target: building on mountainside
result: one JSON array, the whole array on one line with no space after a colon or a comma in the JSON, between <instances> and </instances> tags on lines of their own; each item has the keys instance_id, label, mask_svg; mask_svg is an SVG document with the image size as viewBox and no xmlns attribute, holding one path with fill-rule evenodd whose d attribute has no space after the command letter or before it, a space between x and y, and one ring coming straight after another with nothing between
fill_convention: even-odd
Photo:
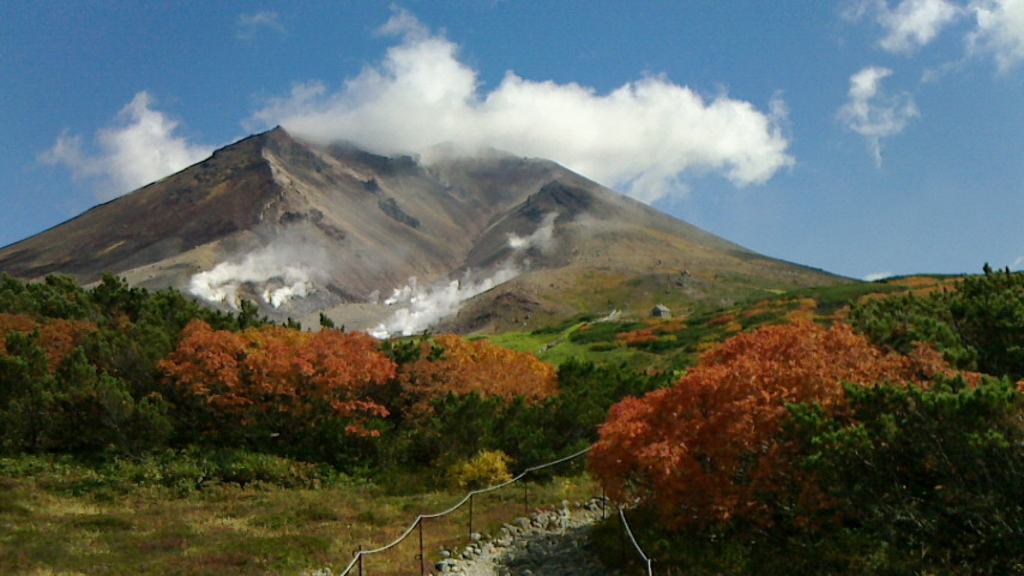
<instances>
[{"instance_id":1,"label":"building on mountainside","mask_svg":"<svg viewBox=\"0 0 1024 576\"><path fill-rule=\"evenodd\" d=\"M652 310L650 314L652 318L670 319L672 316L671 310L667 307L662 304L657 304Z\"/></svg>"}]
</instances>

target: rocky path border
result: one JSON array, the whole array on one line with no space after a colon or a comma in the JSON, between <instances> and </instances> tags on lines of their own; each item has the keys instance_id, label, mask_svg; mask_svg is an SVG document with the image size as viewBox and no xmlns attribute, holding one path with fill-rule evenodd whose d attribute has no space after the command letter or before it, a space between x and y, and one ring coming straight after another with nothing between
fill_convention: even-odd
<instances>
[{"instance_id":1,"label":"rocky path border","mask_svg":"<svg viewBox=\"0 0 1024 576\"><path fill-rule=\"evenodd\" d=\"M438 574L457 576L606 576L610 573L586 548L590 530L595 522L602 518L602 502L600 497L596 497L571 507L568 501L563 501L560 509L540 511L531 517L523 517L503 525L495 537L485 538L478 534L472 535L473 542L461 550L442 550L444 558L434 566Z\"/></svg>"}]
</instances>

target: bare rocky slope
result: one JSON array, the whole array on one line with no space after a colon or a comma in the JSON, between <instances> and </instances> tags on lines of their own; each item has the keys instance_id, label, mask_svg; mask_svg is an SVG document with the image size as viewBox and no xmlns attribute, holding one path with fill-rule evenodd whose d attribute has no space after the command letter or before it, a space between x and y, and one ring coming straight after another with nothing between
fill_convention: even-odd
<instances>
[{"instance_id":1,"label":"bare rocky slope","mask_svg":"<svg viewBox=\"0 0 1024 576\"><path fill-rule=\"evenodd\" d=\"M351 329L383 328L386 333L418 331L428 326L464 332L530 327L615 308L642 314L660 301L682 310L702 304L726 303L755 294L846 281L824 272L762 256L641 204L550 162L490 152L471 158L435 158L427 164L410 157L382 157L348 145L318 146L296 139L280 128L239 141L214 153L209 159L84 213L51 229L0 250L0 271L31 280L53 273L72 274L85 284L97 281L105 273L120 274L133 284L150 288L173 287L227 309L245 298L259 303L263 312L280 321L289 316L314 326L321 311Z\"/></svg>"}]
</instances>

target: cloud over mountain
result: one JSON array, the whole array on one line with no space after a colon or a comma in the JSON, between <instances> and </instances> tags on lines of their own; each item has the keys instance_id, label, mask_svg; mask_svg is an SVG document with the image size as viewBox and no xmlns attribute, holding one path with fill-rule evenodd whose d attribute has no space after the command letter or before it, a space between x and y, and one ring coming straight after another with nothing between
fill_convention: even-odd
<instances>
[{"instance_id":1,"label":"cloud over mountain","mask_svg":"<svg viewBox=\"0 0 1024 576\"><path fill-rule=\"evenodd\" d=\"M379 32L401 38L378 65L369 67L334 91L319 82L296 85L288 96L272 100L252 117L252 127L282 125L295 134L318 141L349 140L379 153L426 153L441 143L465 153L489 146L524 156L545 157L648 202L680 190L679 178L692 173L719 173L738 186L762 183L795 160L787 153L789 142L781 128L786 108L780 100L773 101L767 113L749 103L723 94L708 98L657 75L646 76L605 94L581 85L524 79L510 71L490 92L481 88L477 72L458 59L458 46L440 34L433 33L409 13L398 9Z\"/></svg>"},{"instance_id":2,"label":"cloud over mountain","mask_svg":"<svg viewBox=\"0 0 1024 576\"><path fill-rule=\"evenodd\" d=\"M75 178L91 181L100 200L109 200L182 169L207 157L213 150L209 147L190 143L184 138L174 134L179 124L162 112L152 108L153 99L146 90L138 93L118 114L113 125L99 130L94 139L99 151L95 153L85 152L81 135L61 135L53 147L39 156L42 163L53 165L63 165L72 171Z\"/></svg>"}]
</instances>

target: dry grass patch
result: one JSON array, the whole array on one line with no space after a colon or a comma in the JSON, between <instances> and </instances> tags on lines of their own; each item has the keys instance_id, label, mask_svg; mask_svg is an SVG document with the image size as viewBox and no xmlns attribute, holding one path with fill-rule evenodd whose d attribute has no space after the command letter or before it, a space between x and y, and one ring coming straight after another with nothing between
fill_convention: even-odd
<instances>
[{"instance_id":1,"label":"dry grass patch","mask_svg":"<svg viewBox=\"0 0 1024 576\"><path fill-rule=\"evenodd\" d=\"M317 490L217 485L184 495L152 488L141 488L114 499L49 492L30 479L7 480L0 501L0 574L19 576L88 574L92 576L157 576L298 575L309 569L328 567L337 573L351 562L355 550L382 547L402 534L420 513L433 513L446 509L462 499L462 493L439 491L397 496L371 485L352 483ZM487 533L525 513L522 485L517 485L474 499L474 530ZM426 521L423 528L427 565L436 560L439 549L465 544L469 533L469 510L467 505L447 518ZM415 533L391 552L366 558L365 568L376 576L418 572L419 534ZM593 495L595 487L587 477L530 486L530 508L557 505L562 499L579 500Z\"/></svg>"}]
</instances>

